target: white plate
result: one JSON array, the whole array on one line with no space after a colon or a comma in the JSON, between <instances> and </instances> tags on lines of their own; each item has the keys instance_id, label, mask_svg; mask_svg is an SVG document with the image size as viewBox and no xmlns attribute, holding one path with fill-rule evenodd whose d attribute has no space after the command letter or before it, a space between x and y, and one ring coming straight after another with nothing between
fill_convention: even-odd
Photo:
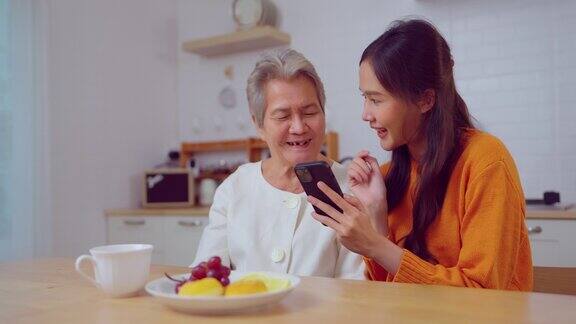
<instances>
[{"instance_id":1,"label":"white plate","mask_svg":"<svg viewBox=\"0 0 576 324\"><path fill-rule=\"evenodd\" d=\"M171 308L180 311L192 313L215 314L224 314L277 303L295 288L300 282L300 278L292 275L269 272L250 272L232 271L229 278L232 283L248 274L259 273L275 278L285 279L290 281L290 287L278 291L254 294L248 295L223 297L225 296L180 296L175 293L175 287L176 283L165 277L149 282L145 288L148 293L157 298L158 301ZM171 276L177 279L188 278L189 273Z\"/></svg>"}]
</instances>

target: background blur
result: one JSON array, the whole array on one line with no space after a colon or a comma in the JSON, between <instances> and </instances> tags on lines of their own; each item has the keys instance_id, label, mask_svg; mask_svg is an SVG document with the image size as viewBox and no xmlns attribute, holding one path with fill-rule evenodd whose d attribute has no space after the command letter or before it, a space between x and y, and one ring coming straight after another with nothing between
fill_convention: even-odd
<instances>
[{"instance_id":1,"label":"background blur","mask_svg":"<svg viewBox=\"0 0 576 324\"><path fill-rule=\"evenodd\" d=\"M231 14L231 0L0 0L0 260L52 255L73 257L107 241L104 209L140 206L143 171L163 161L169 149L177 149L182 141L202 141L243 138L257 135L250 121L245 94L245 81L262 49L207 59L180 49L183 41L232 32L237 28ZM379 148L377 138L361 119L362 100L358 88L358 60L364 48L394 20L411 15L427 18L439 28L452 47L458 88L482 128L503 140L517 162L526 196L539 198L545 190L560 191L563 202L576 202L576 43L576 0L387 0L337 1L273 0L280 15L277 28L291 35L291 46L306 55L316 67L326 88L328 129L340 134L340 157L348 156L369 148L383 163L389 156ZM223 87L230 87L237 96L234 108L224 108L218 98ZM242 153L206 157L206 164L212 159L242 160ZM224 75L227 67L233 71L231 80Z\"/></svg>"}]
</instances>

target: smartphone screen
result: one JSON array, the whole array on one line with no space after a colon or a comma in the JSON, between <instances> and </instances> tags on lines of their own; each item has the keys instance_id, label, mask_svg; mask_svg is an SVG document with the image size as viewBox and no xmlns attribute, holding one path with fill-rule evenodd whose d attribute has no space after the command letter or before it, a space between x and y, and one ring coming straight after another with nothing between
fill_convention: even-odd
<instances>
[{"instance_id":1,"label":"smartphone screen","mask_svg":"<svg viewBox=\"0 0 576 324\"><path fill-rule=\"evenodd\" d=\"M330 205L341 213L342 211L335 203L318 188L317 183L322 181L341 196L343 195L339 185L328 163L324 161L312 161L314 162L309 162L297 164L294 168L294 170L307 195L312 196ZM314 207L316 213L326 216L328 216L325 212L315 206Z\"/></svg>"}]
</instances>

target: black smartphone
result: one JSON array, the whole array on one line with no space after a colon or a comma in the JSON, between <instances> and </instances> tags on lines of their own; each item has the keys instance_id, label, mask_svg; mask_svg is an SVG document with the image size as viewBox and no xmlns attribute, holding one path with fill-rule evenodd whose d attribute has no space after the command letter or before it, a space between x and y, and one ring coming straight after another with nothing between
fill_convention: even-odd
<instances>
[{"instance_id":1,"label":"black smartphone","mask_svg":"<svg viewBox=\"0 0 576 324\"><path fill-rule=\"evenodd\" d=\"M312 162L300 163L295 166L294 170L307 195L312 196L330 205L341 213L342 209L337 206L334 202L318 188L317 184L320 180L341 196L343 196L341 189L328 163L324 161L314 161ZM328 216L325 212L315 206L314 205L315 212L321 215Z\"/></svg>"}]
</instances>

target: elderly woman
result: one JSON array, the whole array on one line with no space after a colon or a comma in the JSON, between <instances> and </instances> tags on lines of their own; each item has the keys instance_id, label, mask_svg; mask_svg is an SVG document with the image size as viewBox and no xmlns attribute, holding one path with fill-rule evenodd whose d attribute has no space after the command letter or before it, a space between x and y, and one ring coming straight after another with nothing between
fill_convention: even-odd
<instances>
[{"instance_id":1,"label":"elderly woman","mask_svg":"<svg viewBox=\"0 0 576 324\"><path fill-rule=\"evenodd\" d=\"M299 275L363 279L362 258L340 244L334 231L310 217L313 207L306 201L306 196L293 170L297 163L319 160L324 160L329 163L343 191L347 191L346 170L339 164L324 157L320 152L325 134L325 97L323 85L312 64L301 54L293 50L284 51L267 55L257 63L247 82L247 95L252 119L260 136L268 145L271 157L261 161L242 165L218 187L209 216L209 225L205 228L199 247L194 265L213 256L219 256L224 264L241 271L269 271Z\"/></svg>"}]
</instances>

